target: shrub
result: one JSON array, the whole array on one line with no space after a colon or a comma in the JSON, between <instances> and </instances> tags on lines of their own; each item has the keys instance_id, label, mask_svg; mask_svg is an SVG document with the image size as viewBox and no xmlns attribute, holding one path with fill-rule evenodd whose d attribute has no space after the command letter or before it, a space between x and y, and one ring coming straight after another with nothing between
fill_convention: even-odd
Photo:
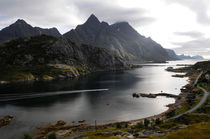
<instances>
[{"instance_id":1,"label":"shrub","mask_svg":"<svg viewBox=\"0 0 210 139\"><path fill-rule=\"evenodd\" d=\"M171 110L170 112L166 113L166 117L169 118L175 116L175 110Z\"/></svg>"},{"instance_id":2,"label":"shrub","mask_svg":"<svg viewBox=\"0 0 210 139\"><path fill-rule=\"evenodd\" d=\"M122 128L121 124L119 123L117 123L116 126L117 130L118 129Z\"/></svg>"},{"instance_id":3,"label":"shrub","mask_svg":"<svg viewBox=\"0 0 210 139\"><path fill-rule=\"evenodd\" d=\"M48 137L48 139L57 139L57 137L55 133L51 133Z\"/></svg>"},{"instance_id":4,"label":"shrub","mask_svg":"<svg viewBox=\"0 0 210 139\"><path fill-rule=\"evenodd\" d=\"M138 122L135 126L135 128L139 128L138 129L145 127L144 126L142 122Z\"/></svg>"},{"instance_id":5,"label":"shrub","mask_svg":"<svg viewBox=\"0 0 210 139\"><path fill-rule=\"evenodd\" d=\"M176 124L174 121L170 121L160 124L161 129L162 128L169 129L177 125Z\"/></svg>"},{"instance_id":6,"label":"shrub","mask_svg":"<svg viewBox=\"0 0 210 139\"><path fill-rule=\"evenodd\" d=\"M32 139L32 138L29 134L25 134L23 138L24 139Z\"/></svg>"},{"instance_id":7,"label":"shrub","mask_svg":"<svg viewBox=\"0 0 210 139\"><path fill-rule=\"evenodd\" d=\"M125 128L128 128L128 123L125 123Z\"/></svg>"},{"instance_id":8,"label":"shrub","mask_svg":"<svg viewBox=\"0 0 210 139\"><path fill-rule=\"evenodd\" d=\"M162 123L163 122L159 119L161 118L157 118L155 121L155 124L158 125Z\"/></svg>"},{"instance_id":9,"label":"shrub","mask_svg":"<svg viewBox=\"0 0 210 139\"><path fill-rule=\"evenodd\" d=\"M147 127L149 126L150 122L148 119L144 119L144 126Z\"/></svg>"}]
</instances>

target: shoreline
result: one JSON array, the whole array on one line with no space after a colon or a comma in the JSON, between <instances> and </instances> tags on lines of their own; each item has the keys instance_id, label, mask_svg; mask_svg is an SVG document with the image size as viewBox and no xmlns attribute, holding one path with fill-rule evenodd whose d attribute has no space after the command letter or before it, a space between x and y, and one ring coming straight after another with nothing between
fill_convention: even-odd
<instances>
[{"instance_id":1,"label":"shoreline","mask_svg":"<svg viewBox=\"0 0 210 139\"><path fill-rule=\"evenodd\" d=\"M69 77L68 72L64 73L66 74L61 76L59 75L58 77L54 77L47 75L46 77L38 78L32 77L34 78L27 78L11 80L4 80L0 79L0 85L5 85L15 83L24 83L24 82L28 83L38 81L36 82L43 81L47 81L64 80L74 80L74 79L89 75L91 74L103 72L113 72L124 71L138 68L142 68L142 66L141 65L129 64L128 64L124 67L118 68L102 69L91 70L86 72L78 71L80 70L74 71L70 71L72 75L70 76ZM47 65L48 67L54 69L52 68L59 70L66 70L65 68L55 67L58 65L54 64L53 66L51 65ZM71 66L67 65L65 66L69 66L69 67ZM62 65L64 65L63 63ZM72 69L71 67L70 69Z\"/></svg>"},{"instance_id":2,"label":"shoreline","mask_svg":"<svg viewBox=\"0 0 210 139\"><path fill-rule=\"evenodd\" d=\"M181 107L184 101L184 99L186 96L186 92L180 91L182 92L178 95L181 96L182 96L183 101L179 102L180 101L177 97L175 100L175 103L167 105L168 108L169 109L159 114L143 118L125 121L114 122L103 124L99 124L95 125L93 124L89 124L81 123L73 125L66 124L66 123L66 121L59 120L54 124L50 124L42 126L36 127L36 130L31 135L37 139L41 139L43 137L47 137L49 134L54 133L58 134L59 137L67 137L78 132L87 132L91 130L96 130L104 129L112 127L116 127L118 124L122 124L126 125L133 126L140 122L143 122L145 119L150 120L154 120L159 118L159 119L163 121L167 120L166 114L171 111L178 107ZM62 121L65 124L61 125L57 125ZM36 138L37 137L39 138Z\"/></svg>"},{"instance_id":3,"label":"shoreline","mask_svg":"<svg viewBox=\"0 0 210 139\"><path fill-rule=\"evenodd\" d=\"M114 122L103 124L96 124L98 125L91 124L79 123L74 125L70 124L61 126L62 127L57 127L57 123L60 121L56 121L58 122L54 124L50 124L42 126L36 128L37 130L31 135L36 135L34 136L40 135L44 137L45 135L45 137L51 133L55 132L59 134L60 132L64 132L69 135L63 135L63 137L68 136L75 133L82 131L88 132L89 130L100 129L108 128L112 127L116 127L117 124L127 124L131 126L135 125L140 122L143 122L145 119L150 120L154 120L159 118L160 120L164 121L168 119L166 116L167 113L176 109L182 107L182 106L186 99L187 94L189 94L190 93L186 93L186 89L184 92L183 90L191 81L191 80L188 75L188 83L181 88L180 89L180 93L177 98L173 98L175 99L175 103L169 104L167 105L168 109L165 111L159 114L143 118L131 120L125 121ZM61 136L62 138L62 135L58 135ZM63 130L64 128L65 130L65 131ZM44 131L44 135L43 133ZM51 129L53 130L50 130ZM51 132L48 132L49 131Z\"/></svg>"},{"instance_id":4,"label":"shoreline","mask_svg":"<svg viewBox=\"0 0 210 139\"><path fill-rule=\"evenodd\" d=\"M169 104L167 105L168 109L165 111L159 114L143 118L131 120L126 121L112 122L103 124L99 124L98 123L97 128L109 127L112 126L112 127L116 126L117 123L128 123L130 125L134 125L139 122L141 122L145 119L151 120L159 118L162 120L166 119L166 113L167 113L175 108L175 107L180 106L183 104L183 100L182 103L180 103L178 98L173 98L175 99L175 103L171 104ZM88 129L92 129L94 128L94 124L85 124L85 121L83 125L83 123L79 123L74 125L70 124L66 125L67 126L70 128L74 128L75 130L79 130L83 128L88 130ZM47 126L43 125L42 128L38 128L36 126L34 131L38 131L40 129L50 128L56 125L50 124L50 127L48 124ZM180 87L180 92L178 96L179 96L186 97L182 95L186 92L181 91L181 90L184 86L181 88ZM190 82L190 79L188 75L188 82L187 84L191 83Z\"/></svg>"}]
</instances>

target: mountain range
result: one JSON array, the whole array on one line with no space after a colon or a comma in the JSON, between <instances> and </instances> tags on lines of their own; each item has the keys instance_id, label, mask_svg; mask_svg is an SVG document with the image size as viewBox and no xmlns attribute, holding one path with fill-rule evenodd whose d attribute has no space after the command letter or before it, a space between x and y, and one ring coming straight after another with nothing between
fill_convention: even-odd
<instances>
[{"instance_id":1,"label":"mountain range","mask_svg":"<svg viewBox=\"0 0 210 139\"><path fill-rule=\"evenodd\" d=\"M179 59L194 59L203 60L204 58L203 57L198 55L194 56L189 56L182 54L181 55L177 55Z\"/></svg>"},{"instance_id":2,"label":"mountain range","mask_svg":"<svg viewBox=\"0 0 210 139\"><path fill-rule=\"evenodd\" d=\"M21 38L43 35L47 35L52 36L57 38L62 37L70 38L75 41L79 44L87 44L91 46L101 47L109 50L114 54L127 61L149 61L160 62L169 60L188 59L204 59L200 56L196 56L192 57L183 55L177 55L174 51L169 49L165 49L159 44L153 40L149 37L145 37L137 32L128 22L120 22L110 25L104 21L100 22L98 18L93 14L87 19L87 20L84 24L76 26L78 27L69 31L62 35L59 32L56 28L52 28L46 29L38 27L34 27L29 24L23 20L19 19L14 23L0 31L0 42L7 42L14 39Z\"/></svg>"},{"instance_id":3,"label":"mountain range","mask_svg":"<svg viewBox=\"0 0 210 139\"><path fill-rule=\"evenodd\" d=\"M129 61L130 60L136 60L157 61L163 61L170 60L172 59L161 45L157 43L150 38L147 38L138 33L132 26L130 26L128 22L121 22L110 25L108 23L104 22L100 22L96 16L92 14L84 24L80 25L77 26L76 29L73 29L63 35L64 37L71 38L71 39L81 43L90 44L94 46L102 47L110 50L119 56Z\"/></svg>"},{"instance_id":4,"label":"mountain range","mask_svg":"<svg viewBox=\"0 0 210 139\"><path fill-rule=\"evenodd\" d=\"M171 58L176 59L174 60L179 60L192 59L203 60L204 58L203 57L198 55L194 56L189 56L182 54L178 55L173 51L175 50L167 49L166 50Z\"/></svg>"},{"instance_id":5,"label":"mountain range","mask_svg":"<svg viewBox=\"0 0 210 139\"><path fill-rule=\"evenodd\" d=\"M18 19L16 22L5 28L0 31L0 42L3 42L15 39L22 37L29 37L34 36L41 35L43 34L52 36L56 37L60 37L61 35L57 29L55 28L44 29L39 27L33 27L27 23L23 20L22 19Z\"/></svg>"}]
</instances>

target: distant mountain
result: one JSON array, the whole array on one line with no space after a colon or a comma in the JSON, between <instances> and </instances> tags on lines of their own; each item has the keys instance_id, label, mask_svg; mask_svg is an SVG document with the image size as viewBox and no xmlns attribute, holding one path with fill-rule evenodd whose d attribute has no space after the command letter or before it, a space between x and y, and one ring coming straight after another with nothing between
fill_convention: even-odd
<instances>
[{"instance_id":1,"label":"distant mountain","mask_svg":"<svg viewBox=\"0 0 210 139\"><path fill-rule=\"evenodd\" d=\"M166 51L162 46L154 41L150 38L147 38L141 35L133 28L126 22L121 22L110 25L108 23L104 22L100 22L96 16L92 14L84 24L80 25L77 26L76 29L72 29L72 30L64 34L65 37L70 38L78 42L86 44L90 44L94 46L97 46L109 49L110 50L119 56L127 60L136 60L159 61L163 61L170 60L171 58Z\"/></svg>"},{"instance_id":2,"label":"distant mountain","mask_svg":"<svg viewBox=\"0 0 210 139\"><path fill-rule=\"evenodd\" d=\"M181 55L177 55L179 59L194 59L203 60L204 58L203 57L198 55L194 56L187 56L183 54Z\"/></svg>"},{"instance_id":3,"label":"distant mountain","mask_svg":"<svg viewBox=\"0 0 210 139\"><path fill-rule=\"evenodd\" d=\"M25 20L18 19L16 22L5 28L0 31L0 42L8 41L14 39L22 37L27 37L39 35L43 34L52 36L56 37L60 37L61 35L57 29L55 28L44 29L42 28L37 27L33 27L24 21Z\"/></svg>"},{"instance_id":4,"label":"distant mountain","mask_svg":"<svg viewBox=\"0 0 210 139\"><path fill-rule=\"evenodd\" d=\"M179 60L180 59L177 54L176 54L174 50L170 49L165 49L167 52L169 56L175 60Z\"/></svg>"},{"instance_id":5,"label":"distant mountain","mask_svg":"<svg viewBox=\"0 0 210 139\"><path fill-rule=\"evenodd\" d=\"M51 36L41 35L37 36L28 38L22 38L10 41L6 43L2 43L0 49L0 81L5 80L11 81L12 80L33 80L45 78L70 78L92 72L106 70L118 70L128 68L128 67L124 60L113 54L109 51L103 48L95 47L87 45L79 45L73 41L67 38L62 37L56 38Z\"/></svg>"}]
</instances>

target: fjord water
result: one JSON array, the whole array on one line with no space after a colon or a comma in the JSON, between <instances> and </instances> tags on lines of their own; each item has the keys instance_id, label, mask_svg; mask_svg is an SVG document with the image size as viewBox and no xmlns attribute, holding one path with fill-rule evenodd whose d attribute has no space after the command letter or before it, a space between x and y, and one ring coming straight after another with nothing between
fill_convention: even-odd
<instances>
[{"instance_id":1,"label":"fjord water","mask_svg":"<svg viewBox=\"0 0 210 139\"><path fill-rule=\"evenodd\" d=\"M133 98L131 93L159 93L162 91L166 93L177 94L178 96L181 87L187 84L187 78L179 78L171 77L174 73L164 71L168 66L177 67L176 64L192 64L197 61L184 60L186 61L170 61L169 63L161 64L148 64L140 68L130 70L115 72L104 72L91 74L74 80L50 81L12 84L0 86L0 117L7 115L12 115L14 118L11 124L0 129L0 134L2 138L12 138L17 137L35 129L36 126L44 125L50 123L54 123L58 120L66 120L70 125L72 121L86 120L86 123L92 124L96 119L98 124L138 119L159 114L167 110L166 104L174 103L174 99L165 97L149 98Z\"/></svg>"}]
</instances>

